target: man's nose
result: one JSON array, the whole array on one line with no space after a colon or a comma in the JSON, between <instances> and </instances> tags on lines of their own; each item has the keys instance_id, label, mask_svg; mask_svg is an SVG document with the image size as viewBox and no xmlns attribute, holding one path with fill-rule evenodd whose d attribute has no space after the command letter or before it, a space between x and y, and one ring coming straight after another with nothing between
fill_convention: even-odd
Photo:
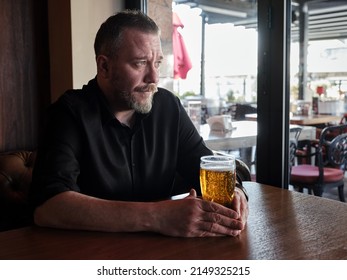
<instances>
[{"instance_id":1,"label":"man's nose","mask_svg":"<svg viewBox=\"0 0 347 280\"><path fill-rule=\"evenodd\" d=\"M147 69L147 72L145 78L145 82L148 83L158 83L159 81L159 68L157 68L153 65L149 65Z\"/></svg>"}]
</instances>

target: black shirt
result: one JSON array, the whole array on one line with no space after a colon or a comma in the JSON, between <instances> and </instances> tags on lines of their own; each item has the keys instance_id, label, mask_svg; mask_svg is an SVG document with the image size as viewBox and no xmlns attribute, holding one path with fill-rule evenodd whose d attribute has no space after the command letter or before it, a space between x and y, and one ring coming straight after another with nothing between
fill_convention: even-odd
<instances>
[{"instance_id":1,"label":"black shirt","mask_svg":"<svg viewBox=\"0 0 347 280\"><path fill-rule=\"evenodd\" d=\"M155 93L151 112L147 114L136 114L136 122L132 128L122 125L113 115L95 79L79 90L72 90L65 93L51 108L44 140L38 151L38 155L33 174L33 193L36 205L61 192L70 190L105 199L142 201L162 199L174 194L174 183L176 172L180 174L186 181L200 193L199 174L199 166L200 156L213 153L205 146L202 138L196 130L179 99L170 92L161 88Z\"/></svg>"}]
</instances>

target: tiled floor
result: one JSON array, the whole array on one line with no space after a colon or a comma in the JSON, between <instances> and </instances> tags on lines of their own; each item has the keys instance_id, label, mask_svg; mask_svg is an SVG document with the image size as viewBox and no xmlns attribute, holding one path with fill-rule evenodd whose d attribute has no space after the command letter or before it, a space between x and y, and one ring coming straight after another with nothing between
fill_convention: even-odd
<instances>
[{"instance_id":1,"label":"tiled floor","mask_svg":"<svg viewBox=\"0 0 347 280\"><path fill-rule=\"evenodd\" d=\"M323 197L326 198L335 200L340 201L339 199L338 192L337 188L333 188L329 189L326 189L323 194ZM345 194L345 198L347 201L347 186L345 182L344 192ZM293 191L295 191L291 185L289 188L289 189ZM304 193L309 195L307 191L308 190L304 190Z\"/></svg>"},{"instance_id":2,"label":"tiled floor","mask_svg":"<svg viewBox=\"0 0 347 280\"><path fill-rule=\"evenodd\" d=\"M339 201L340 201L338 194L338 190L337 187L335 188L326 188L324 191L322 196L325 198L333 199ZM347 200L347 173L346 171L345 178L344 191L345 197L346 202ZM257 180L255 178L256 175L252 172L251 171L252 181L253 181ZM289 185L289 190L295 191L293 187L293 186ZM308 194L308 193L307 189L304 189L304 193Z\"/></svg>"},{"instance_id":3,"label":"tiled floor","mask_svg":"<svg viewBox=\"0 0 347 280\"><path fill-rule=\"evenodd\" d=\"M324 197L337 200L340 201L338 196L338 192L337 188L332 188L334 189L328 189L323 193L323 197ZM344 193L345 199L346 201L347 199L347 183L345 179Z\"/></svg>"},{"instance_id":4,"label":"tiled floor","mask_svg":"<svg viewBox=\"0 0 347 280\"><path fill-rule=\"evenodd\" d=\"M338 189L336 188L326 188L323 193L323 197L326 198L335 200L340 201L338 194ZM347 201L347 178L345 174L345 181L344 190L345 198ZM290 186L289 190L293 190L293 188L294 187ZM307 190L304 190L304 193L307 193Z\"/></svg>"}]
</instances>

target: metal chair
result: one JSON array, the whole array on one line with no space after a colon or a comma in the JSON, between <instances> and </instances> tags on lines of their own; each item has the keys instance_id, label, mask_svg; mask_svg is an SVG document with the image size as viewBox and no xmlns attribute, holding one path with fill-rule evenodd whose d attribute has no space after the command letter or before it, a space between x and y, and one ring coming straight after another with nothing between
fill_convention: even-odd
<instances>
[{"instance_id":1,"label":"metal chair","mask_svg":"<svg viewBox=\"0 0 347 280\"><path fill-rule=\"evenodd\" d=\"M313 164L300 164L292 166L290 177L290 183L301 191L306 187L309 191L313 190L314 195L322 196L325 188L337 187L340 201L345 202L344 191L344 176L347 160L347 124L341 124L343 125L330 126L323 129L319 139L319 141L312 142L310 146L305 153L305 157L309 157L316 156ZM297 151L295 156L298 156Z\"/></svg>"}]
</instances>

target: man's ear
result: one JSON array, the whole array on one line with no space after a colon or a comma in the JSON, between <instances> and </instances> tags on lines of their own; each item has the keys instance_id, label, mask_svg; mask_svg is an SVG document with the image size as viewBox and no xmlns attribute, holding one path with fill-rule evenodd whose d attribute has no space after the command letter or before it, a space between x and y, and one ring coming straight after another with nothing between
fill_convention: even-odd
<instances>
[{"instance_id":1,"label":"man's ear","mask_svg":"<svg viewBox=\"0 0 347 280\"><path fill-rule=\"evenodd\" d=\"M104 78L106 78L108 77L109 69L109 58L103 55L99 55L96 59L97 69L98 75L100 75Z\"/></svg>"}]
</instances>

